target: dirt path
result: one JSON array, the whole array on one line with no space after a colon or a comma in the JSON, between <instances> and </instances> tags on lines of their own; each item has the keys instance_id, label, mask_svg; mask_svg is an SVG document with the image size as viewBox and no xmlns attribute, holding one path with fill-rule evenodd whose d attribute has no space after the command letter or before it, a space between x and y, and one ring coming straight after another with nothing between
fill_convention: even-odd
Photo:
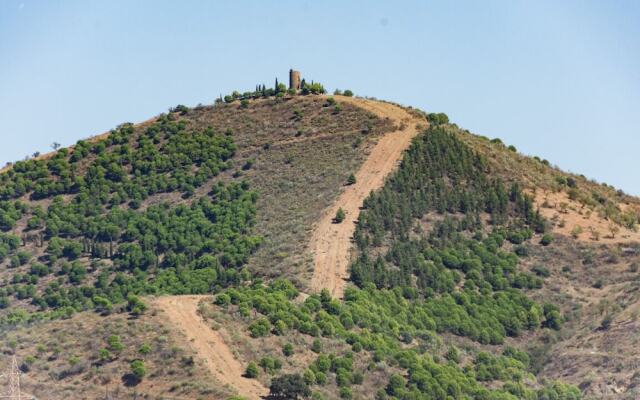
<instances>
[{"instance_id":1,"label":"dirt path","mask_svg":"<svg viewBox=\"0 0 640 400\"><path fill-rule=\"evenodd\" d=\"M165 296L154 299L153 304L163 311L168 322L182 332L193 349L205 362L208 369L217 380L224 385L234 389L241 395L249 399L258 399L268 394L268 389L263 386L256 380L243 377L244 369L243 365L236 359L220 333L207 325L198 312L198 305L201 300L212 298L208 296L203 296L190 295L186 296Z\"/></svg>"},{"instance_id":2,"label":"dirt path","mask_svg":"<svg viewBox=\"0 0 640 400\"><path fill-rule=\"evenodd\" d=\"M339 97L337 101L350 103L373 113L382 118L390 118L399 128L381 137L356 175L356 183L347 187L316 225L309 245L314 255L314 271L310 286L312 291L317 292L324 288L328 288L333 296L342 298L348 271L349 257L352 246L351 242L361 205L370 192L383 186L385 179L397 166L404 152L410 145L413 138L419 131L419 124L426 125L426 121L410 114L401 107L382 102L344 97ZM339 207L345 211L346 219L342 224L334 224L333 219Z\"/></svg>"}]
</instances>

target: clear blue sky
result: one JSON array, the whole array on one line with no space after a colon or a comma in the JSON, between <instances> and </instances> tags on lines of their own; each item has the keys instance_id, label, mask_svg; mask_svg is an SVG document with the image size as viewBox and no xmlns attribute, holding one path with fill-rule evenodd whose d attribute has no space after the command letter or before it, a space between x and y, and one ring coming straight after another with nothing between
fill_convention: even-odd
<instances>
[{"instance_id":1,"label":"clear blue sky","mask_svg":"<svg viewBox=\"0 0 640 400\"><path fill-rule=\"evenodd\" d=\"M356 94L373 96L448 114L453 121L478 134L501 138L524 153L544 157L561 167L615 185L630 193L640 194L637 164L640 142L640 1L378 1L54 1L2 0L0 4L0 163L20 159L36 150L45 151L54 140L68 146L78 139L108 130L123 121L140 122L177 104L211 103L220 93L254 88L257 82L271 85L276 75L284 82L289 67L300 69L306 78L323 82L327 88L351 88Z\"/></svg>"}]
</instances>

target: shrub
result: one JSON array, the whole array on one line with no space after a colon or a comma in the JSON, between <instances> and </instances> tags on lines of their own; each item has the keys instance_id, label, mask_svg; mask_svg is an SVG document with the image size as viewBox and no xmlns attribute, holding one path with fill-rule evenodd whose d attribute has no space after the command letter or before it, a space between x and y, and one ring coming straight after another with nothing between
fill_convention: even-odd
<instances>
[{"instance_id":1,"label":"shrub","mask_svg":"<svg viewBox=\"0 0 640 400\"><path fill-rule=\"evenodd\" d=\"M72 241L71 240L66 242L63 248L63 255L68 258L68 259L73 260L77 259L82 253L82 245L80 242Z\"/></svg>"},{"instance_id":2,"label":"shrub","mask_svg":"<svg viewBox=\"0 0 640 400\"><path fill-rule=\"evenodd\" d=\"M243 109L247 109L249 105L249 100L245 99L242 99L240 103L240 107Z\"/></svg>"},{"instance_id":3,"label":"shrub","mask_svg":"<svg viewBox=\"0 0 640 400\"><path fill-rule=\"evenodd\" d=\"M541 239L540 242L543 246L547 246L553 242L553 236L550 234L544 234Z\"/></svg>"},{"instance_id":4,"label":"shrub","mask_svg":"<svg viewBox=\"0 0 640 400\"><path fill-rule=\"evenodd\" d=\"M111 312L113 306L111 302L107 298L100 296L94 296L92 300L93 300L94 306L97 311L102 312L108 313Z\"/></svg>"},{"instance_id":5,"label":"shrub","mask_svg":"<svg viewBox=\"0 0 640 400\"><path fill-rule=\"evenodd\" d=\"M319 385L323 385L327 382L327 378L325 373L320 371L316 371L315 374L316 383Z\"/></svg>"},{"instance_id":6,"label":"shrub","mask_svg":"<svg viewBox=\"0 0 640 400\"><path fill-rule=\"evenodd\" d=\"M250 159L246 161L242 168L244 171L248 170L252 168L256 160Z\"/></svg>"},{"instance_id":7,"label":"shrub","mask_svg":"<svg viewBox=\"0 0 640 400\"><path fill-rule=\"evenodd\" d=\"M323 349L322 342L318 339L314 339L312 343L311 350L316 353L321 353Z\"/></svg>"},{"instance_id":8,"label":"shrub","mask_svg":"<svg viewBox=\"0 0 640 400\"><path fill-rule=\"evenodd\" d=\"M248 329L249 329L251 337L255 338L267 336L271 328L271 324L269 322L266 318L259 318L250 325Z\"/></svg>"},{"instance_id":9,"label":"shrub","mask_svg":"<svg viewBox=\"0 0 640 400\"><path fill-rule=\"evenodd\" d=\"M217 295L214 301L215 304L222 307L225 307L231 304L231 299L229 295L225 293L220 293L222 294Z\"/></svg>"},{"instance_id":10,"label":"shrub","mask_svg":"<svg viewBox=\"0 0 640 400\"><path fill-rule=\"evenodd\" d=\"M108 349L104 348L103 348L99 350L99 355L98 353L99 359L103 362L107 362L111 360L112 359L112 355L110 351Z\"/></svg>"},{"instance_id":11,"label":"shrub","mask_svg":"<svg viewBox=\"0 0 640 400\"><path fill-rule=\"evenodd\" d=\"M401 375L397 374L392 374L389 380L389 382L387 388L387 392L391 395L399 395L405 385L405 381L403 377Z\"/></svg>"},{"instance_id":12,"label":"shrub","mask_svg":"<svg viewBox=\"0 0 640 400\"><path fill-rule=\"evenodd\" d=\"M583 229L581 226L577 225L572 229L571 234L571 236L575 239L576 239L583 233Z\"/></svg>"},{"instance_id":13,"label":"shrub","mask_svg":"<svg viewBox=\"0 0 640 400\"><path fill-rule=\"evenodd\" d=\"M258 367L255 362L251 362L247 365L244 376L248 378L254 379L258 377L259 375L259 371Z\"/></svg>"},{"instance_id":14,"label":"shrub","mask_svg":"<svg viewBox=\"0 0 640 400\"><path fill-rule=\"evenodd\" d=\"M261 358L259 362L260 367L266 372L272 374L281 369L282 365L282 362L278 359L274 357L266 356L262 358Z\"/></svg>"},{"instance_id":15,"label":"shrub","mask_svg":"<svg viewBox=\"0 0 640 400\"><path fill-rule=\"evenodd\" d=\"M336 213L334 220L335 223L342 223L344 220L346 216L344 210L341 208L339 208Z\"/></svg>"},{"instance_id":16,"label":"shrub","mask_svg":"<svg viewBox=\"0 0 640 400\"><path fill-rule=\"evenodd\" d=\"M541 265L535 265L532 269L532 273L533 271L536 275L544 277L548 277L550 276L550 272L545 266Z\"/></svg>"},{"instance_id":17,"label":"shrub","mask_svg":"<svg viewBox=\"0 0 640 400\"><path fill-rule=\"evenodd\" d=\"M185 115L188 113L189 109L187 106L183 105L179 104L181 105L178 105L169 111L173 112L177 112L181 114L181 115Z\"/></svg>"},{"instance_id":18,"label":"shrub","mask_svg":"<svg viewBox=\"0 0 640 400\"><path fill-rule=\"evenodd\" d=\"M451 346L446 353L445 356L446 359L453 362L458 363L460 362L460 358L459 351L456 346Z\"/></svg>"},{"instance_id":19,"label":"shrub","mask_svg":"<svg viewBox=\"0 0 640 400\"><path fill-rule=\"evenodd\" d=\"M356 183L356 178L354 174L350 174L347 180L347 185L352 185Z\"/></svg>"},{"instance_id":20,"label":"shrub","mask_svg":"<svg viewBox=\"0 0 640 400\"><path fill-rule=\"evenodd\" d=\"M133 360L130 364L130 368L133 375L139 380L141 380L146 374L146 370L144 362L142 360L136 359L137 360Z\"/></svg>"},{"instance_id":21,"label":"shrub","mask_svg":"<svg viewBox=\"0 0 640 400\"><path fill-rule=\"evenodd\" d=\"M547 303L543 306L545 318L543 325L544 326L554 330L560 330L562 323L562 318L559 311L557 307L551 304Z\"/></svg>"},{"instance_id":22,"label":"shrub","mask_svg":"<svg viewBox=\"0 0 640 400\"><path fill-rule=\"evenodd\" d=\"M139 353L145 355L150 353L152 349L151 350L151 346L147 343L143 343L139 349Z\"/></svg>"},{"instance_id":23,"label":"shrub","mask_svg":"<svg viewBox=\"0 0 640 400\"><path fill-rule=\"evenodd\" d=\"M130 294L127 298L127 311L134 315L139 315L143 314L146 310L147 308L146 304L144 304L140 298L132 294Z\"/></svg>"},{"instance_id":24,"label":"shrub","mask_svg":"<svg viewBox=\"0 0 640 400\"><path fill-rule=\"evenodd\" d=\"M529 255L529 251L528 247L523 245L520 245L515 247L514 251L518 256L522 257L526 257Z\"/></svg>"},{"instance_id":25,"label":"shrub","mask_svg":"<svg viewBox=\"0 0 640 400\"><path fill-rule=\"evenodd\" d=\"M303 375L305 381L308 385L312 385L316 383L316 374L310 369L306 369Z\"/></svg>"},{"instance_id":26,"label":"shrub","mask_svg":"<svg viewBox=\"0 0 640 400\"><path fill-rule=\"evenodd\" d=\"M18 251L17 254L19 266L24 265L29 262L31 258L31 254L25 251Z\"/></svg>"},{"instance_id":27,"label":"shrub","mask_svg":"<svg viewBox=\"0 0 640 400\"><path fill-rule=\"evenodd\" d=\"M447 115L444 113L430 113L427 115L427 119L431 124L436 125L446 124L449 123L449 119Z\"/></svg>"},{"instance_id":28,"label":"shrub","mask_svg":"<svg viewBox=\"0 0 640 400\"><path fill-rule=\"evenodd\" d=\"M283 354L287 357L289 357L293 355L294 353L294 349L292 344L290 343L288 343L283 346Z\"/></svg>"},{"instance_id":29,"label":"shrub","mask_svg":"<svg viewBox=\"0 0 640 400\"><path fill-rule=\"evenodd\" d=\"M124 346L121 341L118 335L111 335L108 339L107 341L110 349L115 352L117 353L121 352L124 348Z\"/></svg>"},{"instance_id":30,"label":"shrub","mask_svg":"<svg viewBox=\"0 0 640 400\"><path fill-rule=\"evenodd\" d=\"M344 96L351 97L354 95L352 91L348 89L343 92L343 94Z\"/></svg>"},{"instance_id":31,"label":"shrub","mask_svg":"<svg viewBox=\"0 0 640 400\"><path fill-rule=\"evenodd\" d=\"M603 319L601 323L601 329L606 330L608 330L610 327L613 320L613 317L610 315L612 314L607 314Z\"/></svg>"}]
</instances>

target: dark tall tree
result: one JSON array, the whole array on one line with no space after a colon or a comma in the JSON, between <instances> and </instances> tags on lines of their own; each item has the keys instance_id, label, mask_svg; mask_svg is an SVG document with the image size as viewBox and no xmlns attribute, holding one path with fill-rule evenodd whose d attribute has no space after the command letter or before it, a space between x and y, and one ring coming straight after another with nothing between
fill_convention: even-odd
<instances>
[{"instance_id":1,"label":"dark tall tree","mask_svg":"<svg viewBox=\"0 0 640 400\"><path fill-rule=\"evenodd\" d=\"M302 397L307 397L311 395L311 392L304 378L299 374L286 374L272 380L269 397L275 399L296 400Z\"/></svg>"}]
</instances>

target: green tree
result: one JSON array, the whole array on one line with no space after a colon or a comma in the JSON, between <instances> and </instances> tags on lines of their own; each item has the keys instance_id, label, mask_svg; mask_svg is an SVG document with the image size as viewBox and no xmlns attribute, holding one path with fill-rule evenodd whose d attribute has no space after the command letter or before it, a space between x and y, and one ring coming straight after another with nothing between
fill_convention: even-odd
<instances>
[{"instance_id":1,"label":"green tree","mask_svg":"<svg viewBox=\"0 0 640 400\"><path fill-rule=\"evenodd\" d=\"M268 319L264 318L260 318L255 321L248 327L251 337L255 338L264 336L268 335L271 328L271 324L269 323Z\"/></svg>"},{"instance_id":2,"label":"green tree","mask_svg":"<svg viewBox=\"0 0 640 400\"><path fill-rule=\"evenodd\" d=\"M286 343L283 347L283 354L287 357L289 357L293 355L294 353L294 348L292 344L290 343Z\"/></svg>"},{"instance_id":3,"label":"green tree","mask_svg":"<svg viewBox=\"0 0 640 400\"><path fill-rule=\"evenodd\" d=\"M344 220L346 216L344 210L341 208L339 208L336 213L334 220L335 223L342 223Z\"/></svg>"},{"instance_id":4,"label":"green tree","mask_svg":"<svg viewBox=\"0 0 640 400\"><path fill-rule=\"evenodd\" d=\"M270 386L270 396L274 398L288 400L298 400L296 399L307 397L311 395L311 390L301 374L287 374L273 379Z\"/></svg>"}]
</instances>

